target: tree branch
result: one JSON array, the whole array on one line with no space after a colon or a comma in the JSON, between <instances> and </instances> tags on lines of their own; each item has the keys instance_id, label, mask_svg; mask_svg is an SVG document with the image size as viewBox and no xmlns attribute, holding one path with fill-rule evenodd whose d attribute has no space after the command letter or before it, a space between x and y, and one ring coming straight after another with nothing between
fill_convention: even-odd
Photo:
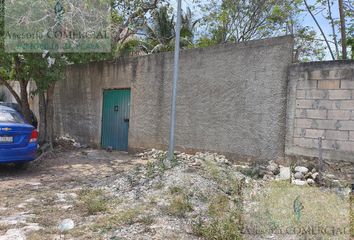
<instances>
[{"instance_id":1,"label":"tree branch","mask_svg":"<svg viewBox=\"0 0 354 240\"><path fill-rule=\"evenodd\" d=\"M316 18L313 13L306 0L304 0L304 3L308 11L315 22L321 33L324 39L329 50L333 60L335 60L335 56L328 41L326 36L324 32Z\"/></svg>"}]
</instances>

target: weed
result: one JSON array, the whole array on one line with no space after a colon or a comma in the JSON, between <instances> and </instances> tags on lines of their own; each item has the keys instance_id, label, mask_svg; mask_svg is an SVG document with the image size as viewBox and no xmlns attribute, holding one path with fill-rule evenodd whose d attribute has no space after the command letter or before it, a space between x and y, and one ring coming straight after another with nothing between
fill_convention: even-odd
<instances>
[{"instance_id":1,"label":"weed","mask_svg":"<svg viewBox=\"0 0 354 240\"><path fill-rule=\"evenodd\" d=\"M135 208L137 209L130 209L116 213L112 215L97 219L95 223L91 228L96 231L98 230L102 231L103 230L110 230L122 225L131 225L138 221L137 220L137 219L140 213L139 208Z\"/></svg>"},{"instance_id":2,"label":"weed","mask_svg":"<svg viewBox=\"0 0 354 240\"><path fill-rule=\"evenodd\" d=\"M229 209L229 200L227 196L221 195L219 195L215 197L209 205L208 208L208 212L211 217L222 217Z\"/></svg>"},{"instance_id":3,"label":"weed","mask_svg":"<svg viewBox=\"0 0 354 240\"><path fill-rule=\"evenodd\" d=\"M147 177L149 178L153 178L155 174L155 170L154 167L155 169L155 164L153 162L149 161L148 162L146 166L147 170Z\"/></svg>"},{"instance_id":4,"label":"weed","mask_svg":"<svg viewBox=\"0 0 354 240\"><path fill-rule=\"evenodd\" d=\"M167 213L174 216L179 217L184 217L187 212L189 212L193 211L193 209L192 205L189 200L188 196L184 193L180 193L176 195L171 199L169 207L167 209Z\"/></svg>"},{"instance_id":5,"label":"weed","mask_svg":"<svg viewBox=\"0 0 354 240\"><path fill-rule=\"evenodd\" d=\"M92 190L84 189L86 190L81 190L79 193L79 200L81 201L80 205L84 208L89 215L93 215L98 213L107 211L108 208L106 199L105 199L103 191L99 190Z\"/></svg>"},{"instance_id":6,"label":"weed","mask_svg":"<svg viewBox=\"0 0 354 240\"><path fill-rule=\"evenodd\" d=\"M223 218L219 218L213 219L209 222L204 222L200 219L197 223L193 224L193 231L195 235L200 236L207 240L240 240L244 238L242 238L240 226L238 220L234 216L230 216Z\"/></svg>"},{"instance_id":7,"label":"weed","mask_svg":"<svg viewBox=\"0 0 354 240\"><path fill-rule=\"evenodd\" d=\"M177 186L173 186L169 188L169 190L172 195L176 194L180 194L183 193L183 189Z\"/></svg>"}]
</instances>

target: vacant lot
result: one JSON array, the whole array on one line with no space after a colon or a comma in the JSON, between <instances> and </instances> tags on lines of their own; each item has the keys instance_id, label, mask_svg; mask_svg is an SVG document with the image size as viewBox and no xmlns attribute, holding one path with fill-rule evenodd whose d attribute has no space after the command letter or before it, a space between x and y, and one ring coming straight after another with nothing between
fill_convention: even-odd
<instances>
[{"instance_id":1,"label":"vacant lot","mask_svg":"<svg viewBox=\"0 0 354 240\"><path fill-rule=\"evenodd\" d=\"M247 176L247 171L239 172L239 166L233 166L221 155L200 153L193 156L180 154L166 167L165 153L161 151L152 151L135 157L122 153L85 149L58 150L54 153L34 162L25 170L17 170L9 166L1 166L0 171L0 240L27 239L31 240L54 239L208 239L218 240L259 239L303 239L303 235L290 231L277 236L276 232L268 231L283 229L294 225L295 217L293 210L293 203L295 198L302 207L298 213L301 218L297 229L301 229L302 224L318 222L335 226L340 229L348 222L348 201L334 192L314 187L302 187L291 185L285 181L265 181ZM333 239L346 239L337 236ZM341 219L342 223L332 219ZM245 228L249 234L243 234ZM324 239L332 239L326 235ZM261 235L258 231L264 231Z\"/></svg>"}]
</instances>

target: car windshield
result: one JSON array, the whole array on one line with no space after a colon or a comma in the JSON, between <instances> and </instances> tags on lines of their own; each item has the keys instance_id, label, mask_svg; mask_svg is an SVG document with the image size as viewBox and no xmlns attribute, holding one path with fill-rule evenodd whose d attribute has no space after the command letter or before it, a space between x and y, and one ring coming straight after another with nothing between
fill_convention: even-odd
<instances>
[{"instance_id":1,"label":"car windshield","mask_svg":"<svg viewBox=\"0 0 354 240\"><path fill-rule=\"evenodd\" d=\"M9 123L24 123L23 119L16 113L15 112L5 111L1 111L0 109L0 123L8 122Z\"/></svg>"}]
</instances>

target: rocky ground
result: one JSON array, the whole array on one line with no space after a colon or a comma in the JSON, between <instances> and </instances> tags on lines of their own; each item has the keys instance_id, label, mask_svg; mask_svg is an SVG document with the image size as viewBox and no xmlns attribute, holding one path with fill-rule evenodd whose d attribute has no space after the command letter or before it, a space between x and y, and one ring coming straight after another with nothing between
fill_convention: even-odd
<instances>
[{"instance_id":1,"label":"rocky ground","mask_svg":"<svg viewBox=\"0 0 354 240\"><path fill-rule=\"evenodd\" d=\"M252 167L245 165L239 166L231 164L224 156L207 153L198 153L194 156L178 152L172 162L165 162L166 152L153 150L133 156L121 153L79 148L58 149L53 153L41 158L30 165L28 169L19 170L9 166L0 166L0 240L15 240L28 239L32 240L51 239L224 239L242 239L241 229L243 225L242 218L245 212L254 210L253 202L248 201L243 190L247 187L247 196L255 196L269 181L278 180L288 183L292 177L294 184L305 185L316 185L318 172L314 169L309 169L303 166L284 167L272 162L267 166ZM286 239L298 239L292 235Z\"/></svg>"}]
</instances>

